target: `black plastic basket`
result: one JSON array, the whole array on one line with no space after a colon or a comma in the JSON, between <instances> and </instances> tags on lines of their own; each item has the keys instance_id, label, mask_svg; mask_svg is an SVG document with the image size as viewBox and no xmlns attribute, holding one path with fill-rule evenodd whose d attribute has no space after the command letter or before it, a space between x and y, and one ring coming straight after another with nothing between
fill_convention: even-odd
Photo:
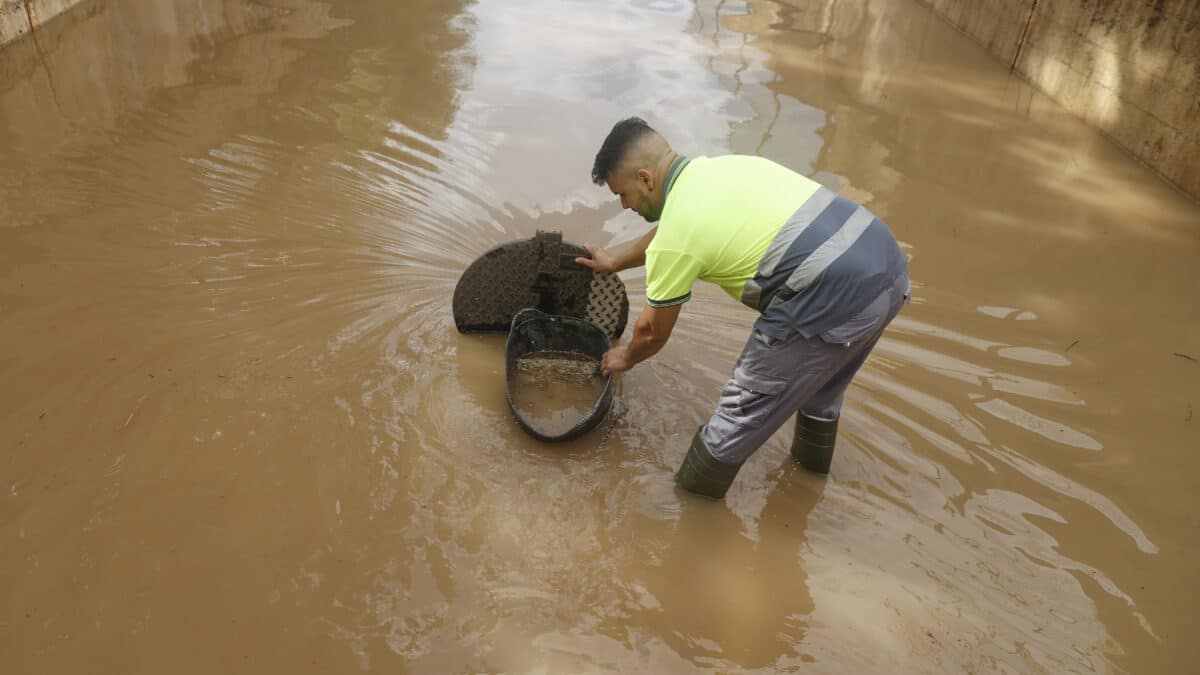
<instances>
[{"instance_id":1,"label":"black plastic basket","mask_svg":"<svg viewBox=\"0 0 1200 675\"><path fill-rule=\"evenodd\" d=\"M538 430L522 413L513 396L513 381L517 371L518 360L525 355L542 352L561 352L582 355L595 360L598 366L600 360L611 344L605 332L589 321L574 317L550 315L533 308L527 308L517 313L513 318L506 346L506 396L511 410L519 426L529 434L542 441L564 441L578 438L601 423L611 409L612 397L612 375L604 376L603 390L598 399L573 427L562 433L551 435Z\"/></svg>"}]
</instances>

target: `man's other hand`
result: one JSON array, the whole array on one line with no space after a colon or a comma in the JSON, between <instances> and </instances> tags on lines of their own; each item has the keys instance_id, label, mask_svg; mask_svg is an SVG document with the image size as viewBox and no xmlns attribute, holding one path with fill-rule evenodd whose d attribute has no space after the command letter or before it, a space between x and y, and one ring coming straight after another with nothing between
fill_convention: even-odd
<instances>
[{"instance_id":1,"label":"man's other hand","mask_svg":"<svg viewBox=\"0 0 1200 675\"><path fill-rule=\"evenodd\" d=\"M627 371L633 367L633 363L629 358L628 349L624 346L620 346L611 349L604 354L601 361L601 367L602 373L606 376Z\"/></svg>"}]
</instances>

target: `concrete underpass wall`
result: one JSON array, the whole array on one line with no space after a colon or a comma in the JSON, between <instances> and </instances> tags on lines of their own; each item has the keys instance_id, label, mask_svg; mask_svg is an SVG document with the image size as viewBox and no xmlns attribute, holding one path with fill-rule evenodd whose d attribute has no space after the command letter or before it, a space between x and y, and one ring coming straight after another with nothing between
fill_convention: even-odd
<instances>
[{"instance_id":1,"label":"concrete underpass wall","mask_svg":"<svg viewBox=\"0 0 1200 675\"><path fill-rule=\"evenodd\" d=\"M982 45L1070 111L1107 134L1116 143L1196 199L1200 199L1200 0L919 0Z\"/></svg>"},{"instance_id":2,"label":"concrete underpass wall","mask_svg":"<svg viewBox=\"0 0 1200 675\"><path fill-rule=\"evenodd\" d=\"M85 0L0 0L0 47L39 29L44 23Z\"/></svg>"}]
</instances>

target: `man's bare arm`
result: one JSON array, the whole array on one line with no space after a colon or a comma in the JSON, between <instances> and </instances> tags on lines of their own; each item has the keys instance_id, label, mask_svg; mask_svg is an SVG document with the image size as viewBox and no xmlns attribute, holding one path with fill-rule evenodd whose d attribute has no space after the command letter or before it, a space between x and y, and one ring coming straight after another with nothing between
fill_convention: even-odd
<instances>
[{"instance_id":1,"label":"man's bare arm","mask_svg":"<svg viewBox=\"0 0 1200 675\"><path fill-rule=\"evenodd\" d=\"M683 305L676 305L671 307L657 308L648 306L644 308L635 325L632 338L628 345L615 347L605 354L602 360L602 370L606 375L628 370L638 363L656 354L668 342Z\"/></svg>"}]
</instances>

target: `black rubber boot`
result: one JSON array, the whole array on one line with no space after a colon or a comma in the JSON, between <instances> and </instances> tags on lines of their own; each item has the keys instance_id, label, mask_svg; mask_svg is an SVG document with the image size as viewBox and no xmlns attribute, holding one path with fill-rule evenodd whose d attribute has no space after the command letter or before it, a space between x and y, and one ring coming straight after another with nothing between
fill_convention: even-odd
<instances>
[{"instance_id":1,"label":"black rubber boot","mask_svg":"<svg viewBox=\"0 0 1200 675\"><path fill-rule=\"evenodd\" d=\"M790 449L794 459L805 468L818 474L827 474L830 468L836 439L838 420L819 420L807 417L801 413L797 413L793 444Z\"/></svg>"},{"instance_id":2,"label":"black rubber boot","mask_svg":"<svg viewBox=\"0 0 1200 675\"><path fill-rule=\"evenodd\" d=\"M722 463L713 457L701 438L701 426L693 438L687 454L676 475L676 482L687 491L716 500L722 499L742 465L730 465Z\"/></svg>"}]
</instances>

